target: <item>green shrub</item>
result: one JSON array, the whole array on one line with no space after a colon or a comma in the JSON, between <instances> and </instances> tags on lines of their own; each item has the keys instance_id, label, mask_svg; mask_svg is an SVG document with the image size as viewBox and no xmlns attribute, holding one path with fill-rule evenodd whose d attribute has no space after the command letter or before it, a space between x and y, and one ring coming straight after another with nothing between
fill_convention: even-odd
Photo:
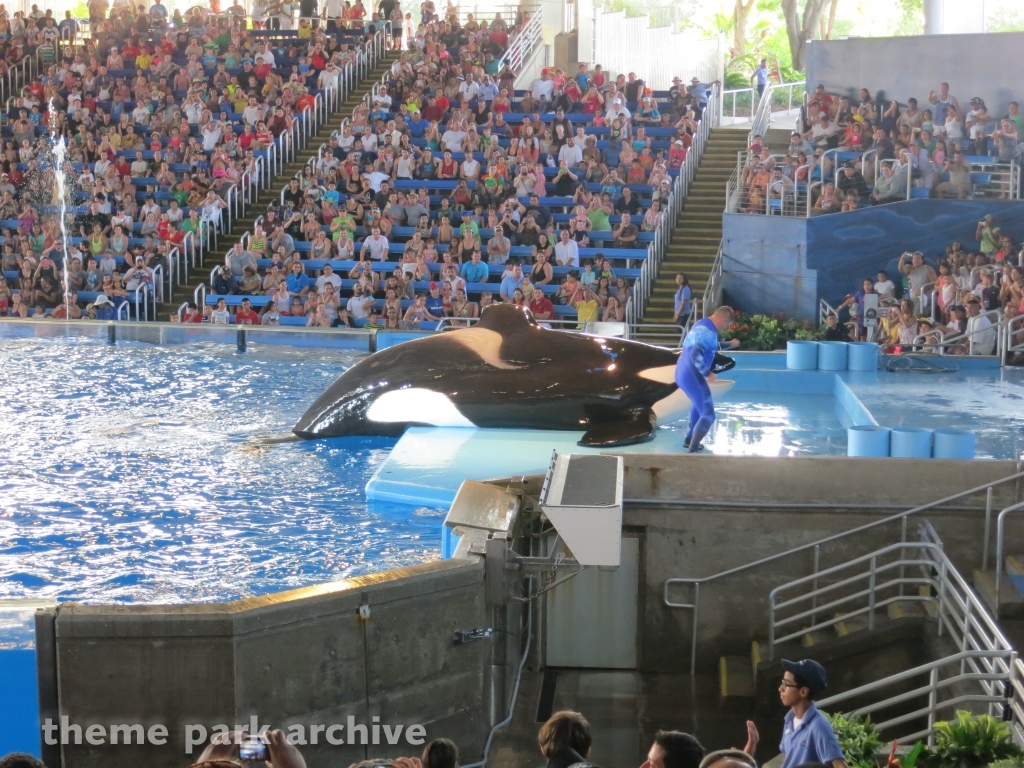
<instances>
[{"instance_id":1,"label":"green shrub","mask_svg":"<svg viewBox=\"0 0 1024 768\"><path fill-rule=\"evenodd\" d=\"M770 317L765 315L751 315L739 312L734 323L722 332L725 340L736 338L741 341L741 349L752 351L767 351L784 348L787 341L792 339L815 340L823 339L825 328L817 329L810 322L784 318L781 314Z\"/></svg>"},{"instance_id":2,"label":"green shrub","mask_svg":"<svg viewBox=\"0 0 1024 768\"><path fill-rule=\"evenodd\" d=\"M1024 754L1012 741L1009 723L1000 721L987 714L972 716L968 711L957 711L955 721L936 723L936 738L929 765L948 766L952 768L971 768L988 765L993 762L1019 758Z\"/></svg>"},{"instance_id":3,"label":"green shrub","mask_svg":"<svg viewBox=\"0 0 1024 768\"><path fill-rule=\"evenodd\" d=\"M855 715L833 714L823 713L831 724L843 753L850 768L877 768L876 755L881 749L883 745L876 727L872 724L869 716L862 719Z\"/></svg>"}]
</instances>

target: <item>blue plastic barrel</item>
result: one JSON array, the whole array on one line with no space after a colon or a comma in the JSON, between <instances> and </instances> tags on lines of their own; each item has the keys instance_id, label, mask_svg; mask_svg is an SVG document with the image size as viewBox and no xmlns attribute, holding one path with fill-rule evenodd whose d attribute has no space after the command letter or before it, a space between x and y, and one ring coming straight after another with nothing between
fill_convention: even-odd
<instances>
[{"instance_id":1,"label":"blue plastic barrel","mask_svg":"<svg viewBox=\"0 0 1024 768\"><path fill-rule=\"evenodd\" d=\"M904 458L930 458L932 454L932 430L919 427L893 427L890 433L890 456Z\"/></svg>"},{"instance_id":2,"label":"blue plastic barrel","mask_svg":"<svg viewBox=\"0 0 1024 768\"><path fill-rule=\"evenodd\" d=\"M806 340L791 340L787 342L787 369L796 370L813 370L817 368L818 364L818 342Z\"/></svg>"},{"instance_id":3,"label":"blue plastic barrel","mask_svg":"<svg viewBox=\"0 0 1024 768\"><path fill-rule=\"evenodd\" d=\"M872 425L862 425L848 427L848 442L847 455L853 457L885 457L889 456L890 438L890 432L888 428Z\"/></svg>"},{"instance_id":4,"label":"blue plastic barrel","mask_svg":"<svg viewBox=\"0 0 1024 768\"><path fill-rule=\"evenodd\" d=\"M838 371L847 369L848 359L848 349L849 345L847 342L831 341L819 342L818 353L817 368L821 370Z\"/></svg>"},{"instance_id":5,"label":"blue plastic barrel","mask_svg":"<svg viewBox=\"0 0 1024 768\"><path fill-rule=\"evenodd\" d=\"M848 369L852 371L873 371L877 370L878 360L878 344L871 342L852 342L848 344Z\"/></svg>"},{"instance_id":6,"label":"blue plastic barrel","mask_svg":"<svg viewBox=\"0 0 1024 768\"><path fill-rule=\"evenodd\" d=\"M975 454L976 435L972 430L953 428L942 428L934 430L933 453L933 458L962 459L973 459Z\"/></svg>"}]
</instances>

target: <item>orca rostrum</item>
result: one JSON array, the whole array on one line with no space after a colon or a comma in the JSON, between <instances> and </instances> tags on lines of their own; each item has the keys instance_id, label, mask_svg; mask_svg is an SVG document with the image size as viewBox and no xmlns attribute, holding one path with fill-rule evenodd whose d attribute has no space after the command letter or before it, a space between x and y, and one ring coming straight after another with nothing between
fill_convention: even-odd
<instances>
[{"instance_id":1,"label":"orca rostrum","mask_svg":"<svg viewBox=\"0 0 1024 768\"><path fill-rule=\"evenodd\" d=\"M404 342L372 354L345 371L302 416L292 431L300 437L309 439L350 435L397 436L410 426L546 429L584 431L579 445L607 447L627 445L651 439L657 425L686 417L691 403L676 385L673 376L679 352L639 342L555 331L539 326L529 309L501 303L487 307L476 325ZM712 391L727 389L733 382L715 382Z\"/></svg>"}]
</instances>

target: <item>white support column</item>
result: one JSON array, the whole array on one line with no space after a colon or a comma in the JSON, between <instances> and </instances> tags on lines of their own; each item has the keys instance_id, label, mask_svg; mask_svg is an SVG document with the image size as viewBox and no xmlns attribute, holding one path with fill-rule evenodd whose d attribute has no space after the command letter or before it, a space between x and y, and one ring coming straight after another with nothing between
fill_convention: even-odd
<instances>
[{"instance_id":1,"label":"white support column","mask_svg":"<svg viewBox=\"0 0 1024 768\"><path fill-rule=\"evenodd\" d=\"M944 6L945 0L923 0L924 24L924 33L928 35L944 34Z\"/></svg>"}]
</instances>

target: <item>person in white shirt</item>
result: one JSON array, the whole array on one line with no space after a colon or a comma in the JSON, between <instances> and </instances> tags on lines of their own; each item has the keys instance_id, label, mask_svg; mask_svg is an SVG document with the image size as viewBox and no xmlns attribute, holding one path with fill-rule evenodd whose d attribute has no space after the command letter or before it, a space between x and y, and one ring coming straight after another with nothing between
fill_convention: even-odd
<instances>
[{"instance_id":1,"label":"person in white shirt","mask_svg":"<svg viewBox=\"0 0 1024 768\"><path fill-rule=\"evenodd\" d=\"M877 280L874 285L875 292L879 294L879 299L890 299L894 297L895 288L894 284L885 271L879 271L877 275Z\"/></svg>"},{"instance_id":2,"label":"person in white shirt","mask_svg":"<svg viewBox=\"0 0 1024 768\"><path fill-rule=\"evenodd\" d=\"M966 332L970 346L970 355L991 355L995 353L996 332L989 318L981 313L981 303L975 299L968 299L967 308L968 318Z\"/></svg>"},{"instance_id":3,"label":"person in white shirt","mask_svg":"<svg viewBox=\"0 0 1024 768\"><path fill-rule=\"evenodd\" d=\"M368 317L370 308L372 308L374 301L372 297L367 298L363 292L363 287L361 283L356 283L353 288L353 296L349 298L346 304L346 308L350 316L356 319L364 319Z\"/></svg>"},{"instance_id":4,"label":"person in white shirt","mask_svg":"<svg viewBox=\"0 0 1024 768\"><path fill-rule=\"evenodd\" d=\"M382 87L378 93L372 99L375 106L389 112L393 102L392 98L387 92L386 88Z\"/></svg>"},{"instance_id":5,"label":"person in white shirt","mask_svg":"<svg viewBox=\"0 0 1024 768\"><path fill-rule=\"evenodd\" d=\"M144 106L142 102L139 102L132 112L132 120L137 125L148 125L150 120L151 114L148 109Z\"/></svg>"},{"instance_id":6,"label":"person in white shirt","mask_svg":"<svg viewBox=\"0 0 1024 768\"><path fill-rule=\"evenodd\" d=\"M369 252L369 258L378 261L383 261L387 259L389 250L389 244L387 238L382 236L378 227L373 227L371 236L366 238L363 243L360 253L360 260L364 259L367 252Z\"/></svg>"},{"instance_id":7,"label":"person in white shirt","mask_svg":"<svg viewBox=\"0 0 1024 768\"><path fill-rule=\"evenodd\" d=\"M582 163L583 157L581 148L575 144L575 138L571 136L567 138L566 142L560 149L558 155L559 162L566 161L569 167L573 168Z\"/></svg>"},{"instance_id":8,"label":"person in white shirt","mask_svg":"<svg viewBox=\"0 0 1024 768\"><path fill-rule=\"evenodd\" d=\"M386 181L390 181L391 176L381 171L373 171L362 176L369 180L371 189L376 193L380 193L382 183Z\"/></svg>"},{"instance_id":9,"label":"person in white shirt","mask_svg":"<svg viewBox=\"0 0 1024 768\"><path fill-rule=\"evenodd\" d=\"M223 133L220 123L216 120L212 120L202 128L203 144L203 149L208 152L212 152L216 148Z\"/></svg>"},{"instance_id":10,"label":"person in white shirt","mask_svg":"<svg viewBox=\"0 0 1024 768\"><path fill-rule=\"evenodd\" d=\"M276 60L272 51L267 47L265 43L261 43L256 57L262 57L264 62L269 65L272 69L276 69Z\"/></svg>"},{"instance_id":11,"label":"person in white shirt","mask_svg":"<svg viewBox=\"0 0 1024 768\"><path fill-rule=\"evenodd\" d=\"M468 134L458 126L449 126L448 130L442 135L441 140L443 148L448 150L454 153L463 151L463 142Z\"/></svg>"},{"instance_id":12,"label":"person in white shirt","mask_svg":"<svg viewBox=\"0 0 1024 768\"><path fill-rule=\"evenodd\" d=\"M472 155L468 154L461 164L462 178L466 180L467 182L476 180L479 176L480 168L480 163L474 159Z\"/></svg>"},{"instance_id":13,"label":"person in white shirt","mask_svg":"<svg viewBox=\"0 0 1024 768\"><path fill-rule=\"evenodd\" d=\"M322 70L318 78L318 89L323 90L337 90L340 77L340 73L335 62L331 61L327 65L326 69Z\"/></svg>"},{"instance_id":14,"label":"person in white shirt","mask_svg":"<svg viewBox=\"0 0 1024 768\"><path fill-rule=\"evenodd\" d=\"M475 100L479 94L479 86L472 74L464 79L460 78L460 82L458 88L460 96L463 100L471 101Z\"/></svg>"},{"instance_id":15,"label":"person in white shirt","mask_svg":"<svg viewBox=\"0 0 1024 768\"><path fill-rule=\"evenodd\" d=\"M243 121L252 126L256 126L258 122L264 119L265 115L265 111L257 102L255 97L249 97L248 104L242 113Z\"/></svg>"},{"instance_id":16,"label":"person in white shirt","mask_svg":"<svg viewBox=\"0 0 1024 768\"><path fill-rule=\"evenodd\" d=\"M554 85L547 70L543 70L540 78L531 82L529 89L532 98L537 101L551 101L554 90Z\"/></svg>"},{"instance_id":17,"label":"person in white shirt","mask_svg":"<svg viewBox=\"0 0 1024 768\"><path fill-rule=\"evenodd\" d=\"M325 264L321 275L316 279L316 288L318 294L323 294L325 285L329 284L333 286L336 292L340 290L342 282L340 277L334 273L331 264Z\"/></svg>"},{"instance_id":18,"label":"person in white shirt","mask_svg":"<svg viewBox=\"0 0 1024 768\"><path fill-rule=\"evenodd\" d=\"M577 242L570 238L570 232L566 229L561 230L561 239L555 246L555 260L557 265L564 266L579 267L579 248Z\"/></svg>"},{"instance_id":19,"label":"person in white shirt","mask_svg":"<svg viewBox=\"0 0 1024 768\"><path fill-rule=\"evenodd\" d=\"M326 149L323 155L315 164L315 169L318 176L326 177L329 173L331 169L335 168L339 165L339 161L335 158L332 150Z\"/></svg>"}]
</instances>

